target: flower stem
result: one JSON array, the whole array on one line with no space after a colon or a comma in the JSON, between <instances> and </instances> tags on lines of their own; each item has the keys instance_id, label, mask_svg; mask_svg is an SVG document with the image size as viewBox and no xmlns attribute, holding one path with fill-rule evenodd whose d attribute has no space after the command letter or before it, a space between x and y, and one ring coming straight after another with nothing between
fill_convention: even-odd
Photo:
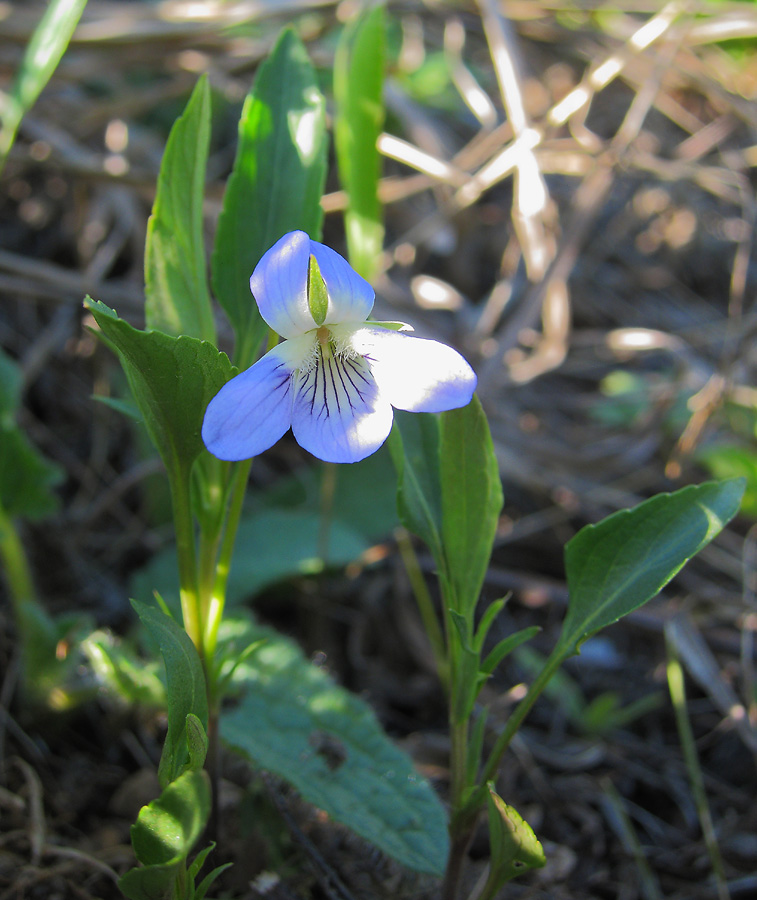
<instances>
[{"instance_id":1,"label":"flower stem","mask_svg":"<svg viewBox=\"0 0 757 900\"><path fill-rule=\"evenodd\" d=\"M547 660L543 668L523 698L508 719L504 729L498 738L489 756L480 782L483 787L477 791L477 795L485 791L486 784L495 778L504 753L534 704L566 657L566 651L564 646L558 645Z\"/></svg>"},{"instance_id":2,"label":"flower stem","mask_svg":"<svg viewBox=\"0 0 757 900\"><path fill-rule=\"evenodd\" d=\"M208 652L214 654L217 643L218 630L222 619L229 573L250 470L252 463L251 459L239 463L232 472L229 493L231 499L225 527L216 561L215 576L205 627L205 645Z\"/></svg>"},{"instance_id":3,"label":"flower stem","mask_svg":"<svg viewBox=\"0 0 757 900\"><path fill-rule=\"evenodd\" d=\"M435 660L437 671L445 693L449 693L449 665L446 657L444 636L435 611L432 599L411 540L407 531L399 527L394 534L410 583L433 654Z\"/></svg>"},{"instance_id":4,"label":"flower stem","mask_svg":"<svg viewBox=\"0 0 757 900\"><path fill-rule=\"evenodd\" d=\"M173 473L169 472L169 481L171 492L178 561L181 604L185 630L195 645L204 664L205 660L202 623L202 612L199 593L194 528L191 506L189 473L182 467Z\"/></svg>"}]
</instances>

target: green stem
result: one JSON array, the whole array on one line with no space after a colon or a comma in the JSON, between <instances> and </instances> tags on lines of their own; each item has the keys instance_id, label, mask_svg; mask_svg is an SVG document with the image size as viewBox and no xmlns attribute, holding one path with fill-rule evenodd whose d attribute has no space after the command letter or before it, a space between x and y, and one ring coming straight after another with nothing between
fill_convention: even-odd
<instances>
[{"instance_id":1,"label":"green stem","mask_svg":"<svg viewBox=\"0 0 757 900\"><path fill-rule=\"evenodd\" d=\"M36 594L27 557L14 522L1 506L0 508L0 555L4 566L6 578L17 620L21 621L23 608L26 603L36 603Z\"/></svg>"},{"instance_id":2,"label":"green stem","mask_svg":"<svg viewBox=\"0 0 757 900\"><path fill-rule=\"evenodd\" d=\"M408 532L401 528L396 531L395 536L397 543L421 617L426 634L430 642L440 680L447 694L449 693L449 665L445 649L444 635L440 626L430 593Z\"/></svg>"},{"instance_id":3,"label":"green stem","mask_svg":"<svg viewBox=\"0 0 757 900\"><path fill-rule=\"evenodd\" d=\"M229 573L250 470L252 463L252 459L239 463L232 472L229 493L231 500L223 536L217 558L214 581L205 626L205 647L211 657L215 652L219 627L222 619Z\"/></svg>"},{"instance_id":4,"label":"green stem","mask_svg":"<svg viewBox=\"0 0 757 900\"><path fill-rule=\"evenodd\" d=\"M185 630L197 648L201 659L205 663L201 604L199 595L194 526L191 509L190 484L188 473L181 468L173 476L169 472L169 481L171 492L175 533L176 537L182 612Z\"/></svg>"},{"instance_id":5,"label":"green stem","mask_svg":"<svg viewBox=\"0 0 757 900\"><path fill-rule=\"evenodd\" d=\"M695 739L687 711L685 687L683 671L672 640L667 639L668 656L667 675L669 690L674 708L676 722L680 741L705 843L715 878L719 900L730 900L722 857L720 851L707 797L704 780L697 753Z\"/></svg>"},{"instance_id":6,"label":"green stem","mask_svg":"<svg viewBox=\"0 0 757 900\"><path fill-rule=\"evenodd\" d=\"M558 645L545 663L544 667L530 687L526 695L509 717L503 731L498 738L489 756L480 782L481 787L470 801L483 805L480 797L484 795L487 783L495 779L502 757L530 710L568 654L563 645Z\"/></svg>"}]
</instances>

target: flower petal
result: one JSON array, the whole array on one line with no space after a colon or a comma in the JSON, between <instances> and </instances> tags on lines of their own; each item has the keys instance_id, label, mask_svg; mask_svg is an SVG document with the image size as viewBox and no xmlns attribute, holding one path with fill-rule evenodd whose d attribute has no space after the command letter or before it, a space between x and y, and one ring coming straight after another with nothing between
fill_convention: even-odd
<instances>
[{"instance_id":1,"label":"flower petal","mask_svg":"<svg viewBox=\"0 0 757 900\"><path fill-rule=\"evenodd\" d=\"M294 231L283 236L266 252L258 263L250 279L250 287L257 303L262 317L274 331L286 338L298 336L317 327L309 308L307 293L307 278L311 241L304 231Z\"/></svg>"},{"instance_id":2,"label":"flower petal","mask_svg":"<svg viewBox=\"0 0 757 900\"><path fill-rule=\"evenodd\" d=\"M471 367L457 351L439 342L379 328L365 326L357 329L332 328L336 338L340 339L365 358L383 396L396 408L413 412L439 412L464 406L470 402L477 383L476 376Z\"/></svg>"},{"instance_id":3,"label":"flower petal","mask_svg":"<svg viewBox=\"0 0 757 900\"><path fill-rule=\"evenodd\" d=\"M229 381L211 401L206 410L202 428L202 438L208 450L218 458L231 461L248 459L268 449L282 437L292 423L292 374L296 366L292 365L290 342L285 342L272 350L252 366Z\"/></svg>"},{"instance_id":4,"label":"flower petal","mask_svg":"<svg viewBox=\"0 0 757 900\"><path fill-rule=\"evenodd\" d=\"M292 417L294 435L299 444L315 456L325 461L339 463L354 463L370 455L382 445L391 430L393 415L389 402L382 397L366 363L358 358L347 359L333 356L325 360L319 355L316 365L301 378L296 390Z\"/></svg>"},{"instance_id":5,"label":"flower petal","mask_svg":"<svg viewBox=\"0 0 757 900\"><path fill-rule=\"evenodd\" d=\"M373 306L375 294L370 284L353 270L347 261L339 254L330 248L318 242L310 241L310 252L315 256L328 291L329 299L328 309L324 324L328 325L341 322L364 322L370 313Z\"/></svg>"}]
</instances>

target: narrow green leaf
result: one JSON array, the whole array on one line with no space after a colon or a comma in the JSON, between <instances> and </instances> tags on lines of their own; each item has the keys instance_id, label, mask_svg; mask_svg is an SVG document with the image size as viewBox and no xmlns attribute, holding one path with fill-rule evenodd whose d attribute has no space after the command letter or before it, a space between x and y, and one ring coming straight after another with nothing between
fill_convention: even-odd
<instances>
[{"instance_id":1,"label":"narrow green leaf","mask_svg":"<svg viewBox=\"0 0 757 900\"><path fill-rule=\"evenodd\" d=\"M415 770L411 760L387 738L366 703L335 684L325 673L308 662L294 643L272 630L243 622L225 621L222 625L221 644L225 635L233 636L240 646L266 639L256 652L237 667L232 683L243 692L238 705L221 718L221 732L225 741L259 767L271 771L290 782L307 801L320 808L400 862L419 871L440 874L444 870L448 849L445 811L429 784Z\"/></svg>"},{"instance_id":2,"label":"narrow green leaf","mask_svg":"<svg viewBox=\"0 0 757 900\"><path fill-rule=\"evenodd\" d=\"M26 49L20 69L9 92L3 101L2 124L0 131L0 171L11 148L23 116L32 106L52 75L67 47L86 5L86 0L52 0L38 24Z\"/></svg>"},{"instance_id":3,"label":"narrow green leaf","mask_svg":"<svg viewBox=\"0 0 757 900\"><path fill-rule=\"evenodd\" d=\"M189 878L193 881L195 880L210 853L215 849L216 843L213 841L197 853L191 864L188 868L188 872Z\"/></svg>"},{"instance_id":4,"label":"narrow green leaf","mask_svg":"<svg viewBox=\"0 0 757 900\"><path fill-rule=\"evenodd\" d=\"M267 62L261 66L251 92L246 99L239 125L239 143L233 170L227 184L212 257L212 284L216 296L228 315L237 339L236 362L242 369L253 362L267 329L251 296L249 282L254 267L265 252L283 235L294 230L304 230L314 239L320 238L322 219L320 201L325 180L327 138L325 124L325 101L317 86L315 73L302 43L291 28L286 28L280 36Z\"/></svg>"},{"instance_id":5,"label":"narrow green leaf","mask_svg":"<svg viewBox=\"0 0 757 900\"><path fill-rule=\"evenodd\" d=\"M205 681L199 656L194 645L184 630L172 619L159 610L133 600L132 604L140 619L158 644L165 663L167 684L168 728L159 770L162 787L178 778L189 759L187 732L187 717L191 714L197 717L203 729L207 732L208 712Z\"/></svg>"},{"instance_id":6,"label":"narrow green leaf","mask_svg":"<svg viewBox=\"0 0 757 900\"><path fill-rule=\"evenodd\" d=\"M210 343L186 336L174 337L158 332L140 331L119 318L116 313L104 304L87 299L84 303L92 313L106 341L120 358L136 403L146 427L169 472L188 471L195 459L204 449L201 437L202 420L208 403L235 372L227 357Z\"/></svg>"},{"instance_id":7,"label":"narrow green leaf","mask_svg":"<svg viewBox=\"0 0 757 900\"><path fill-rule=\"evenodd\" d=\"M383 244L384 231L381 206L378 196L378 183L381 171L381 158L377 148L377 141L384 123L383 87L385 60L385 21L383 5L378 5L357 18L344 29L335 55L334 68L334 95L336 103L335 140L340 178L348 197L345 224L350 263L357 272L369 280L375 275Z\"/></svg>"},{"instance_id":8,"label":"narrow green leaf","mask_svg":"<svg viewBox=\"0 0 757 900\"><path fill-rule=\"evenodd\" d=\"M431 551L440 569L445 568L441 537L442 529L441 494L439 457L440 435L439 417L432 414L416 414L396 412L393 427L388 440L389 449L397 474L397 503L400 519L406 528L423 539Z\"/></svg>"},{"instance_id":9,"label":"narrow green leaf","mask_svg":"<svg viewBox=\"0 0 757 900\"><path fill-rule=\"evenodd\" d=\"M497 643L484 660L480 668L480 672L488 677L492 674L502 660L516 649L536 635L542 629L538 626L532 626L518 631Z\"/></svg>"},{"instance_id":10,"label":"narrow green leaf","mask_svg":"<svg viewBox=\"0 0 757 900\"><path fill-rule=\"evenodd\" d=\"M503 885L518 875L530 869L543 867L546 863L543 849L530 826L522 818L515 809L507 805L496 793L490 782L488 798L488 810L491 866L488 879L481 896L489 898L494 896Z\"/></svg>"},{"instance_id":11,"label":"narrow green leaf","mask_svg":"<svg viewBox=\"0 0 757 900\"><path fill-rule=\"evenodd\" d=\"M233 864L229 862L218 866L205 876L195 890L193 900L204 900L208 890L221 873L232 866Z\"/></svg>"},{"instance_id":12,"label":"narrow green leaf","mask_svg":"<svg viewBox=\"0 0 757 900\"><path fill-rule=\"evenodd\" d=\"M585 526L566 546L565 561L570 600L558 647L567 655L576 652L585 639L653 598L674 576L686 562L714 538L738 511L745 485L743 478L686 487L674 493L658 495L629 510L623 510L594 525Z\"/></svg>"},{"instance_id":13,"label":"narrow green leaf","mask_svg":"<svg viewBox=\"0 0 757 900\"><path fill-rule=\"evenodd\" d=\"M119 888L129 900L158 900L169 896L175 878L202 832L209 818L211 797L209 778L204 770L186 772L166 787L160 796L141 809L137 821L131 828L131 837L136 856L143 866L129 871L118 881Z\"/></svg>"},{"instance_id":14,"label":"narrow green leaf","mask_svg":"<svg viewBox=\"0 0 757 900\"><path fill-rule=\"evenodd\" d=\"M471 616L479 597L491 554L503 497L497 461L486 416L476 396L466 407L445 412L441 415L440 471L444 552L447 563L447 574L453 591L456 608L466 616Z\"/></svg>"},{"instance_id":15,"label":"narrow green leaf","mask_svg":"<svg viewBox=\"0 0 757 900\"><path fill-rule=\"evenodd\" d=\"M501 598L490 603L480 621L475 633L474 646L478 653L481 653L487 636L490 629L499 614L505 606L507 598Z\"/></svg>"},{"instance_id":16,"label":"narrow green leaf","mask_svg":"<svg viewBox=\"0 0 757 900\"><path fill-rule=\"evenodd\" d=\"M161 163L156 196L148 226L145 251L145 313L148 328L176 336L183 334L215 343L215 329L208 286L203 229L203 210L205 175L210 141L210 93L206 76L202 76L197 83L183 114L172 127Z\"/></svg>"}]
</instances>

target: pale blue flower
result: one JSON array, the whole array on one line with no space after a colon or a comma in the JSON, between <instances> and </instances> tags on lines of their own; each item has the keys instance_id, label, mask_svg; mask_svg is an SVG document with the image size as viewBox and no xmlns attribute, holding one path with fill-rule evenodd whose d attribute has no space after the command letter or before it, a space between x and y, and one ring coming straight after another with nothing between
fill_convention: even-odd
<instances>
[{"instance_id":1,"label":"pale blue flower","mask_svg":"<svg viewBox=\"0 0 757 900\"><path fill-rule=\"evenodd\" d=\"M366 321L374 303L374 290L339 254L299 230L283 236L260 260L249 282L264 322L285 339L251 367L228 382L208 405L202 428L202 440L213 455L225 460L241 460L256 456L276 443L291 427L298 443L315 456L328 462L353 463L369 456L383 444L392 428L393 407L414 412L438 412L468 405L476 386L476 374L458 352L436 341L419 338L375 322Z\"/></svg>"}]
</instances>

